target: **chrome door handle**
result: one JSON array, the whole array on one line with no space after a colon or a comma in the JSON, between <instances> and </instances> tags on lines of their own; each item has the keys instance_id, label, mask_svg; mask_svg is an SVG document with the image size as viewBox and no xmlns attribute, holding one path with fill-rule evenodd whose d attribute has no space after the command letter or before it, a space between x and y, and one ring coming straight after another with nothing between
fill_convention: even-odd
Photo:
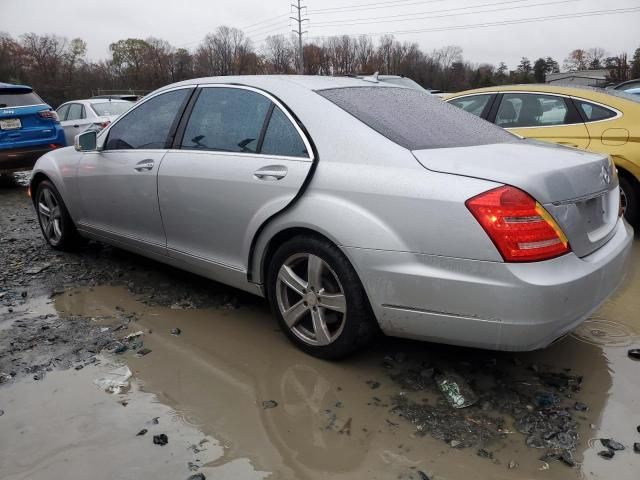
<instances>
[{"instance_id":1,"label":"chrome door handle","mask_svg":"<svg viewBox=\"0 0 640 480\"><path fill-rule=\"evenodd\" d=\"M149 171L153 169L154 163L152 160L144 160L140 162L133 168L138 172Z\"/></svg>"},{"instance_id":2,"label":"chrome door handle","mask_svg":"<svg viewBox=\"0 0 640 480\"><path fill-rule=\"evenodd\" d=\"M287 167L282 165L271 165L258 169L254 174L255 177L260 180L270 181L279 180L285 177L288 172Z\"/></svg>"}]
</instances>

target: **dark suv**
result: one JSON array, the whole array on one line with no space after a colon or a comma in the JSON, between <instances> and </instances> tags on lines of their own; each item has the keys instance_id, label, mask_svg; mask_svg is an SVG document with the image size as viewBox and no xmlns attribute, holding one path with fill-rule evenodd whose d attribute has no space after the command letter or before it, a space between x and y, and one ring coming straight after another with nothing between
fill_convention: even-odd
<instances>
[{"instance_id":1,"label":"dark suv","mask_svg":"<svg viewBox=\"0 0 640 480\"><path fill-rule=\"evenodd\" d=\"M49 151L66 145L65 137L56 112L48 105L28 86L0 83L0 174L19 170L30 169L41 155Z\"/></svg>"}]
</instances>

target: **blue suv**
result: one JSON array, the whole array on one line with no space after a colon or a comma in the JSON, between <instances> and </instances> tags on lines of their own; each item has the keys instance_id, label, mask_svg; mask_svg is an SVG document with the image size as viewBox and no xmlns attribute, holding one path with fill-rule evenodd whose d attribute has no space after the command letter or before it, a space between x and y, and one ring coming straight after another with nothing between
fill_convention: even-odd
<instances>
[{"instance_id":1,"label":"blue suv","mask_svg":"<svg viewBox=\"0 0 640 480\"><path fill-rule=\"evenodd\" d=\"M31 168L39 157L50 150L66 146L65 137L56 112L48 105L28 86L0 83L0 173L4 173Z\"/></svg>"}]
</instances>

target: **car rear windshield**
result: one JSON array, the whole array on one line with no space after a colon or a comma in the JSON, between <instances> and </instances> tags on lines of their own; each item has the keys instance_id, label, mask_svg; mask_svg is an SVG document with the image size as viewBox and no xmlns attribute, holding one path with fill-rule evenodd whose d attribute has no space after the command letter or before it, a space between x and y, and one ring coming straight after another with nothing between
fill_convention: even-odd
<instances>
[{"instance_id":1,"label":"car rear windshield","mask_svg":"<svg viewBox=\"0 0 640 480\"><path fill-rule=\"evenodd\" d=\"M519 141L517 137L500 128L461 109L446 103L437 97L417 90L402 88L374 86L370 87L352 87L321 90L316 92L329 100L390 140L410 150L471 146Z\"/></svg>"},{"instance_id":2,"label":"car rear windshield","mask_svg":"<svg viewBox=\"0 0 640 480\"><path fill-rule=\"evenodd\" d=\"M92 103L91 106L98 116L116 116L121 114L128 110L134 104L129 102L104 102L102 103Z\"/></svg>"},{"instance_id":3,"label":"car rear windshield","mask_svg":"<svg viewBox=\"0 0 640 480\"><path fill-rule=\"evenodd\" d=\"M0 91L0 108L9 107L26 106L42 104L44 103L42 99L37 95L33 92L16 92L16 93L4 91Z\"/></svg>"}]
</instances>

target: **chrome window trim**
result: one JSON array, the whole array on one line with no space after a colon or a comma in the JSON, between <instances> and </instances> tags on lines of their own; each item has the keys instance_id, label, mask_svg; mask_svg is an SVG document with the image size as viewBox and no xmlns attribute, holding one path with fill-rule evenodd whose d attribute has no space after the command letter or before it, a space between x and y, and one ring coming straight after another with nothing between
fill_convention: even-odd
<instances>
[{"instance_id":1,"label":"chrome window trim","mask_svg":"<svg viewBox=\"0 0 640 480\"><path fill-rule=\"evenodd\" d=\"M308 156L293 157L291 156L256 153L236 152L229 152L214 150L188 149L184 148L178 150L182 151L196 152L207 153L205 152L220 154L250 156L264 158L285 159L303 161L309 161L313 162L315 159L314 153L309 140L294 118L279 100L267 92L258 88L242 85L218 83L212 84L199 84L198 87L203 88L231 88L250 91L261 95L274 103L275 106L281 110L295 129L302 140L307 151Z\"/></svg>"}]
</instances>

